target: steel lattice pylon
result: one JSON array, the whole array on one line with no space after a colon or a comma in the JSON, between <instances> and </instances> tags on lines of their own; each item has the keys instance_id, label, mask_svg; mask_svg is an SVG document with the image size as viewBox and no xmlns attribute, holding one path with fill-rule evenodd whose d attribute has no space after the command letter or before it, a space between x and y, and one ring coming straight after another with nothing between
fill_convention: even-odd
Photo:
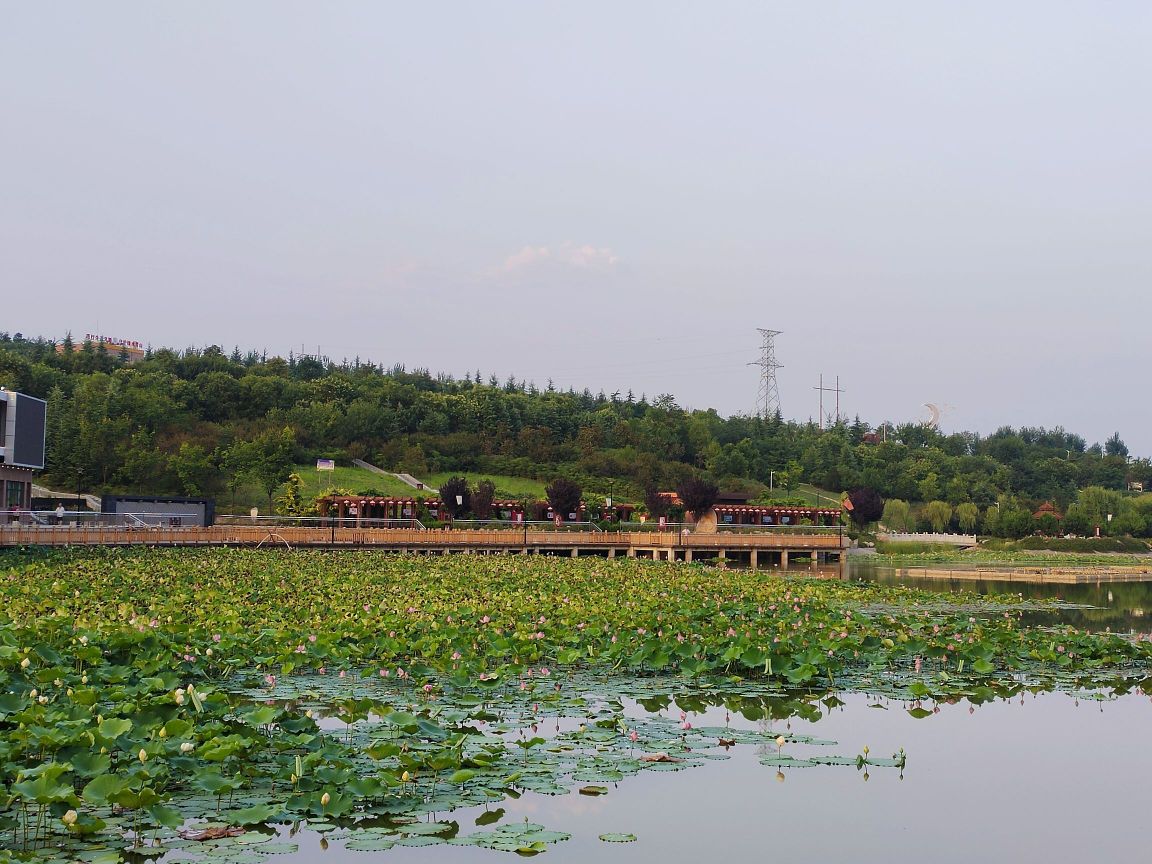
<instances>
[{"instance_id":1,"label":"steel lattice pylon","mask_svg":"<svg viewBox=\"0 0 1152 864\"><path fill-rule=\"evenodd\" d=\"M776 376L776 369L784 367L775 360L774 337L783 332L758 328L758 332L764 336L760 360L747 364L761 367L761 371L756 414L763 419L769 419L781 412L780 399Z\"/></svg>"}]
</instances>

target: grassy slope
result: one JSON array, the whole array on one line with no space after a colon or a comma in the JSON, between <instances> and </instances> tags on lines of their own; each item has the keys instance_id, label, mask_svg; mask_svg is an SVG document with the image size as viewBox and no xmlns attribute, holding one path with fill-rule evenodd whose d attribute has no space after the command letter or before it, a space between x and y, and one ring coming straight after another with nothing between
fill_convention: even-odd
<instances>
[{"instance_id":1,"label":"grassy slope","mask_svg":"<svg viewBox=\"0 0 1152 864\"><path fill-rule=\"evenodd\" d=\"M401 497L411 496L419 491L397 479L380 475L358 467L339 466L332 472L317 471L314 465L296 465L292 470L301 476L304 488L303 497L307 500L325 492L329 487L350 490L361 494L370 490L386 495Z\"/></svg>"},{"instance_id":2,"label":"grassy slope","mask_svg":"<svg viewBox=\"0 0 1152 864\"><path fill-rule=\"evenodd\" d=\"M540 499L545 497L544 489L546 484L542 481L524 477L479 473L461 472L444 472L417 478L436 487L454 476L465 476L472 488L482 480L488 479L496 486L496 498L511 497L530 497Z\"/></svg>"}]
</instances>

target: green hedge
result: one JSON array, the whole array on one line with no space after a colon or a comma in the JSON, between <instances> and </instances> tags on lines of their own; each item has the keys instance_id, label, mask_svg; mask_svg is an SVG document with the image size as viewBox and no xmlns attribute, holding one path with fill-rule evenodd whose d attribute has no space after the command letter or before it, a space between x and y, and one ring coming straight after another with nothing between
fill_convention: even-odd
<instances>
[{"instance_id":1,"label":"green hedge","mask_svg":"<svg viewBox=\"0 0 1152 864\"><path fill-rule=\"evenodd\" d=\"M1150 547L1146 541L1129 537L1073 538L1060 538L1028 537L1017 541L993 539L982 543L981 548L993 551L1040 551L1094 553L1147 553Z\"/></svg>"},{"instance_id":2,"label":"green hedge","mask_svg":"<svg viewBox=\"0 0 1152 864\"><path fill-rule=\"evenodd\" d=\"M959 553L962 549L952 544L945 544L922 542L878 541L876 543L876 549L879 554L895 555L904 554L925 554L948 553Z\"/></svg>"}]
</instances>

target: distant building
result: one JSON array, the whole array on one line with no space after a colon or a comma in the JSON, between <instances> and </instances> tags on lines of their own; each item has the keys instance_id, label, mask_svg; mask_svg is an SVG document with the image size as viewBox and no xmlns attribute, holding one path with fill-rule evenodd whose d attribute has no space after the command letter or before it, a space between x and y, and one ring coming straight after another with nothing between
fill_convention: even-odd
<instances>
[{"instance_id":1,"label":"distant building","mask_svg":"<svg viewBox=\"0 0 1152 864\"><path fill-rule=\"evenodd\" d=\"M90 343L95 347L102 345L109 355L116 357L123 356L129 363L144 359L146 352L144 344L138 341L105 336L94 334L85 334L83 341L79 343L74 343L74 350L78 350L84 343ZM61 355L65 350L64 341L56 344L56 352Z\"/></svg>"},{"instance_id":2,"label":"distant building","mask_svg":"<svg viewBox=\"0 0 1152 864\"><path fill-rule=\"evenodd\" d=\"M208 527L214 523L215 505L214 499L140 495L104 495L101 500L101 512L105 514L131 514L138 520L150 525L161 525L169 527L191 526Z\"/></svg>"},{"instance_id":3,"label":"distant building","mask_svg":"<svg viewBox=\"0 0 1152 864\"><path fill-rule=\"evenodd\" d=\"M29 509L31 505L31 488L35 472L44 469L45 457L46 401L0 388L0 509L11 511Z\"/></svg>"},{"instance_id":4,"label":"distant building","mask_svg":"<svg viewBox=\"0 0 1152 864\"><path fill-rule=\"evenodd\" d=\"M1046 501L1034 512L1033 517L1038 520L1044 516L1052 516L1061 521L1063 517L1052 501Z\"/></svg>"}]
</instances>

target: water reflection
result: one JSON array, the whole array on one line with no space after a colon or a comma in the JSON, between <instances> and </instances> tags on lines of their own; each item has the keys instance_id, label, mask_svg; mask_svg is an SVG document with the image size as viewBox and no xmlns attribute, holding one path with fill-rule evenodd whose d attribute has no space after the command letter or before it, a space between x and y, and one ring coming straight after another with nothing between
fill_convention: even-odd
<instances>
[{"instance_id":1,"label":"water reflection","mask_svg":"<svg viewBox=\"0 0 1152 864\"><path fill-rule=\"evenodd\" d=\"M1057 615L1032 616L1027 623L1067 623L1082 629L1118 632L1146 633L1152 630L1152 622L1146 616L1152 608L1152 581L1134 582L1095 582L1068 584L1046 582L1030 583L1016 581L933 578L918 578L896 569L851 560L845 564L845 578L889 585L903 585L923 590L942 592L973 592L982 594L997 593L1017 595L1027 599L1061 600L1073 604L1097 607L1089 609L1064 609Z\"/></svg>"},{"instance_id":2,"label":"water reflection","mask_svg":"<svg viewBox=\"0 0 1152 864\"><path fill-rule=\"evenodd\" d=\"M902 747L909 755L907 771L863 771L848 767L771 767L761 762L778 750L776 745L733 743L693 770L642 774L605 785L608 794L594 796L525 794L488 805L429 815L428 820L456 823L463 835L481 826L529 821L571 833L571 840L548 846L546 860L554 862L619 861L700 862L723 852L725 858L801 857L819 861L850 857L865 861L920 862L929 848L934 862L985 860L1111 860L1143 850L1144 799L1138 792L1152 768L1152 751L1139 747L1152 713L1147 697L1135 694L1099 702L1064 694L1023 692L986 702L929 703L928 714L912 714L909 703L857 693L828 694L809 704L815 711L785 712L746 696L705 700L710 704L657 697L646 704L673 722L683 709L695 727L722 726L739 730L836 740L838 753L895 753ZM465 846L394 847L379 853L351 852L337 833L327 838L303 825L294 833L301 852L278 861L373 862L495 861L492 851ZM635 833L638 842L619 845L598 840L605 832ZM822 745L784 744L785 753L817 752ZM731 705L764 709L764 716L750 721ZM627 713L634 718L650 716L644 704L628 702ZM1108 825L1108 831L1084 831L1087 825Z\"/></svg>"}]
</instances>

